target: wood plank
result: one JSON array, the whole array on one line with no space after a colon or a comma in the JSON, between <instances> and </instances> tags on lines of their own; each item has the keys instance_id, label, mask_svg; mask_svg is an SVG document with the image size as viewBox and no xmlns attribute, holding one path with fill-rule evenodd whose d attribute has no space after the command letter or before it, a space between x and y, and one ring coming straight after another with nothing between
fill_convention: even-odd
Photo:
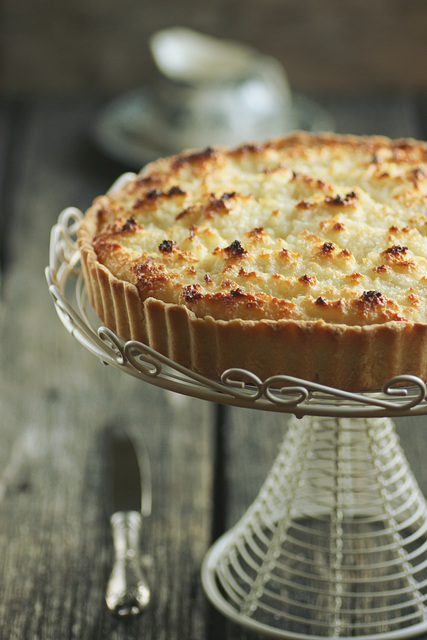
<instances>
[{"instance_id":1,"label":"wood plank","mask_svg":"<svg viewBox=\"0 0 427 640\"><path fill-rule=\"evenodd\" d=\"M17 161L16 153L14 153L16 140L19 135L19 130L23 115L23 111L19 102L11 100L0 103L0 276L5 267L7 259L7 249L6 238L8 222L8 213L10 202L10 179Z\"/></svg>"},{"instance_id":2,"label":"wood plank","mask_svg":"<svg viewBox=\"0 0 427 640\"><path fill-rule=\"evenodd\" d=\"M137 0L128 0L125 8L119 0L110 0L107 5L91 0L63 3L56 0L2 0L2 88L8 91L58 91L107 91L114 93L140 86L153 80L154 68L148 45L150 36L158 29L182 24L219 38L239 40L277 58L287 70L292 87L299 91L345 92L394 90L425 87L426 30L427 14L425 3L419 0L384 0L357 2L353 0L301 0L297 3L291 0L244 0L210 3L201 10L194 0L182 0L178 3L170 0L150 4L150 10Z\"/></svg>"},{"instance_id":3,"label":"wood plank","mask_svg":"<svg viewBox=\"0 0 427 640\"><path fill-rule=\"evenodd\" d=\"M423 140L427 140L427 91L424 89L420 94L416 96L415 102L417 110L420 128L420 135Z\"/></svg>"},{"instance_id":4,"label":"wood plank","mask_svg":"<svg viewBox=\"0 0 427 640\"><path fill-rule=\"evenodd\" d=\"M200 583L199 567L211 534L212 454L214 436L211 404L191 399L179 403L171 394L143 383L101 363L69 336L57 317L44 280L44 269L48 259L49 230L62 208L69 205L86 206L94 196L108 188L118 167L98 156L84 140L94 106L77 103L41 103L31 110L23 131L19 170L15 172L8 241L11 260L3 285L3 299L0 309L0 414L2 438L0 453L0 638L80 639L153 637L160 638L199 638L205 636L206 606ZM112 543L103 510L101 436L104 425L113 422L123 423L144 438L152 460L154 501L153 515L144 527L144 550L152 556L153 604L146 614L128 624L114 620L103 606L103 593L112 562Z\"/></svg>"},{"instance_id":5,"label":"wood plank","mask_svg":"<svg viewBox=\"0 0 427 640\"><path fill-rule=\"evenodd\" d=\"M412 95L408 93L401 93L396 95L380 94L373 94L367 96L362 94L321 96L318 101L328 109L335 123L335 130L340 133L349 133L357 135L385 135L392 138L407 137L417 137L421 135L419 116L416 103Z\"/></svg>"}]
</instances>

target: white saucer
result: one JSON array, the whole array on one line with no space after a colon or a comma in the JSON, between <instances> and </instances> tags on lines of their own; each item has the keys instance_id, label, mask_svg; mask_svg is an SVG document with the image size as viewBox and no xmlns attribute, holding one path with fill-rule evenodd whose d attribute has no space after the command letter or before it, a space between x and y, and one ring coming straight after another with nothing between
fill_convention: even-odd
<instances>
[{"instance_id":1,"label":"white saucer","mask_svg":"<svg viewBox=\"0 0 427 640\"><path fill-rule=\"evenodd\" d=\"M121 162L134 170L138 170L145 164L162 156L171 155L173 151L160 143L159 138L153 125L154 103L151 91L147 89L140 89L123 95L115 99L104 107L97 116L92 128L92 134L99 147L110 157ZM294 113L292 117L296 129L311 131L332 131L334 127L333 120L329 113L316 103L302 96L294 95L293 100ZM279 135L284 135L288 131L281 131Z\"/></svg>"}]
</instances>

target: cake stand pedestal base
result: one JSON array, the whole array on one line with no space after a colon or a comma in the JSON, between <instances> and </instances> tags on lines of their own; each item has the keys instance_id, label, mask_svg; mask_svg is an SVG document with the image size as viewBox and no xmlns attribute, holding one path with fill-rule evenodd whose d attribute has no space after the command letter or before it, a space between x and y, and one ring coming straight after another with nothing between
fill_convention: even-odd
<instances>
[{"instance_id":1,"label":"cake stand pedestal base","mask_svg":"<svg viewBox=\"0 0 427 640\"><path fill-rule=\"evenodd\" d=\"M274 637L299 638L404 638L427 631L427 505L400 446L393 422L387 418L291 418L288 431L277 458L255 501L237 524L216 542L206 556L202 569L202 580L207 597L224 614L239 624Z\"/></svg>"}]
</instances>

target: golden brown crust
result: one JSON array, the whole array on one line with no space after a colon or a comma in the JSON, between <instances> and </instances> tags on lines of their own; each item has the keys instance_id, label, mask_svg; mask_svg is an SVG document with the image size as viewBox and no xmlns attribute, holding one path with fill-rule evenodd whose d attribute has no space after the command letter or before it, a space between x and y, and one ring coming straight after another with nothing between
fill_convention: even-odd
<instances>
[{"instance_id":1,"label":"golden brown crust","mask_svg":"<svg viewBox=\"0 0 427 640\"><path fill-rule=\"evenodd\" d=\"M352 390L379 388L394 375L410 372L427 380L427 309L426 305L427 261L427 145L413 140L297 133L285 138L229 149L220 148L185 153L149 164L135 179L115 193L97 199L87 213L79 229L79 244L88 296L102 322L126 340L140 340L179 363L208 376L217 377L228 367L245 367L263 379L282 373Z\"/></svg>"}]
</instances>

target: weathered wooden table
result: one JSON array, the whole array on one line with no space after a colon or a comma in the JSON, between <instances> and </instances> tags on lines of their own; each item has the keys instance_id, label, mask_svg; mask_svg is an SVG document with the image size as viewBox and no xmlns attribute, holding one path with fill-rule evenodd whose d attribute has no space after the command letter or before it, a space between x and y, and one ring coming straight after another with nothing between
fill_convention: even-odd
<instances>
[{"instance_id":1,"label":"weathered wooden table","mask_svg":"<svg viewBox=\"0 0 427 640\"><path fill-rule=\"evenodd\" d=\"M160 390L104 365L71 337L58 320L46 285L44 270L48 260L49 233L60 211L69 204L84 209L96 195L104 191L126 167L104 157L89 141L87 131L99 105L96 101L77 99L39 99L27 102L2 100L0 111L0 243L2 272L0 314L0 638L5 640L112 639L150 638L158 640L256 637L215 612L205 599L200 580L200 563L213 540L236 521L256 495L286 430L286 415L226 407ZM154 588L153 604L143 616L129 622L114 619L105 609L103 596L112 561L112 544L103 506L103 478L102 433L105 425L118 423L143 437L150 454L153 473L153 515L143 528L143 552L153 557L149 574ZM337 131L427 138L427 102L411 96L375 96L321 99L335 118ZM427 493L427 428L423 417L397 420L401 441L422 489Z\"/></svg>"}]
</instances>

